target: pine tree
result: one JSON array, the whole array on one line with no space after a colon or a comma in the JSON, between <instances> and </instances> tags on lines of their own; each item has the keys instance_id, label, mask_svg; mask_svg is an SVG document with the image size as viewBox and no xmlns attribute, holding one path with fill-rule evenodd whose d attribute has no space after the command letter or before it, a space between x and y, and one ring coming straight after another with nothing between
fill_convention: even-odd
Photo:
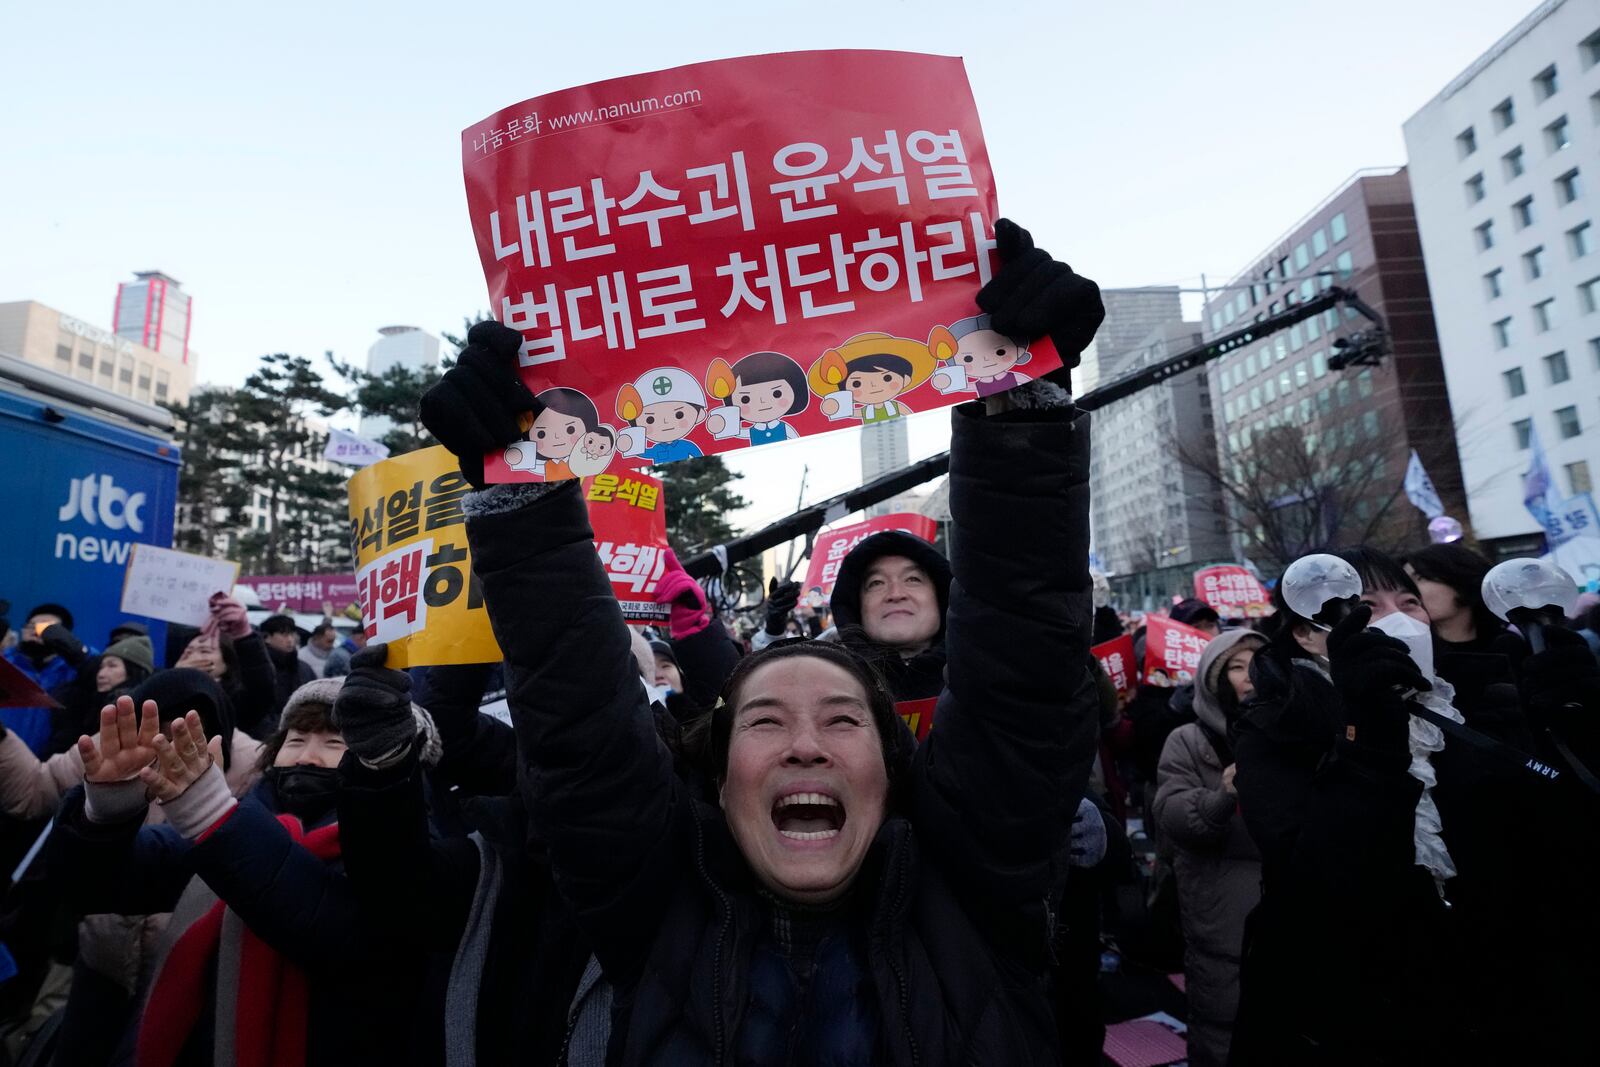
<instances>
[{"instance_id":1,"label":"pine tree","mask_svg":"<svg viewBox=\"0 0 1600 1067\"><path fill-rule=\"evenodd\" d=\"M181 458L178 492L179 503L185 508L185 521L179 524L175 539L177 548L205 555L233 553L237 520L249 500L249 493L238 473L235 458L228 452L229 423L237 418L233 389L210 388L194 391L187 402L166 404L176 419L175 436Z\"/></svg>"},{"instance_id":2,"label":"pine tree","mask_svg":"<svg viewBox=\"0 0 1600 1067\"><path fill-rule=\"evenodd\" d=\"M421 368L396 365L377 375L336 359L329 353L326 358L338 375L354 387L349 402L352 409L364 417L381 417L389 420L391 427L379 438L393 456L413 451L438 443L420 420L419 403L421 396L437 382L450 364Z\"/></svg>"},{"instance_id":3,"label":"pine tree","mask_svg":"<svg viewBox=\"0 0 1600 1067\"><path fill-rule=\"evenodd\" d=\"M713 455L672 464L650 471L663 481L667 504L667 530L669 541L681 556L687 556L725 542L734 536L735 531L728 519L729 514L745 506L748 502L731 487L743 475L728 470L720 456Z\"/></svg>"}]
</instances>

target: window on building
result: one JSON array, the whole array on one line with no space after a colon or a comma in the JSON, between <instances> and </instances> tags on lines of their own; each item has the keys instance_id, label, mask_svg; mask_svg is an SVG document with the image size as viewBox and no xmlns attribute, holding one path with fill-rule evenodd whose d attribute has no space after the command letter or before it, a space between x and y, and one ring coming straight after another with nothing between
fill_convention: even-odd
<instances>
[{"instance_id":1,"label":"window on building","mask_svg":"<svg viewBox=\"0 0 1600 1067\"><path fill-rule=\"evenodd\" d=\"M1254 377L1257 372L1257 353L1253 351L1247 355L1244 365L1245 372L1247 377Z\"/></svg>"},{"instance_id":2,"label":"window on building","mask_svg":"<svg viewBox=\"0 0 1600 1067\"><path fill-rule=\"evenodd\" d=\"M1582 63L1585 69L1600 63L1600 30L1596 30L1579 43L1579 52Z\"/></svg>"},{"instance_id":3,"label":"window on building","mask_svg":"<svg viewBox=\"0 0 1600 1067\"><path fill-rule=\"evenodd\" d=\"M1511 344L1512 334L1512 320L1509 316L1494 322L1491 326L1495 349L1505 349Z\"/></svg>"},{"instance_id":4,"label":"window on building","mask_svg":"<svg viewBox=\"0 0 1600 1067\"><path fill-rule=\"evenodd\" d=\"M1525 274L1528 280L1536 280L1544 275L1544 251L1543 246L1537 246L1522 255Z\"/></svg>"},{"instance_id":5,"label":"window on building","mask_svg":"<svg viewBox=\"0 0 1600 1067\"><path fill-rule=\"evenodd\" d=\"M1515 398L1525 395L1526 389L1522 369L1518 367L1502 372L1502 376L1508 398Z\"/></svg>"},{"instance_id":6,"label":"window on building","mask_svg":"<svg viewBox=\"0 0 1600 1067\"><path fill-rule=\"evenodd\" d=\"M1570 133L1568 119L1563 115L1544 128L1545 141L1547 149L1551 153L1559 152L1570 146Z\"/></svg>"},{"instance_id":7,"label":"window on building","mask_svg":"<svg viewBox=\"0 0 1600 1067\"><path fill-rule=\"evenodd\" d=\"M1275 383L1273 377L1267 377L1263 382L1261 386L1263 401L1266 403L1270 403L1277 399L1277 392Z\"/></svg>"},{"instance_id":8,"label":"window on building","mask_svg":"<svg viewBox=\"0 0 1600 1067\"><path fill-rule=\"evenodd\" d=\"M1306 360L1300 360L1295 364L1293 369L1294 377L1294 383L1296 387L1304 387L1309 383L1310 379L1308 365Z\"/></svg>"},{"instance_id":9,"label":"window on building","mask_svg":"<svg viewBox=\"0 0 1600 1067\"><path fill-rule=\"evenodd\" d=\"M1540 102L1548 99L1559 90L1559 85L1556 65L1552 64L1533 77L1532 83L1535 99Z\"/></svg>"},{"instance_id":10,"label":"window on building","mask_svg":"<svg viewBox=\"0 0 1600 1067\"><path fill-rule=\"evenodd\" d=\"M1331 308L1323 313L1325 332L1330 332L1338 327L1339 320L1339 311L1335 308Z\"/></svg>"},{"instance_id":11,"label":"window on building","mask_svg":"<svg viewBox=\"0 0 1600 1067\"><path fill-rule=\"evenodd\" d=\"M1348 405L1351 399L1351 393L1350 384L1348 379L1341 378L1336 384L1335 389L1335 396L1338 407L1342 408Z\"/></svg>"},{"instance_id":12,"label":"window on building","mask_svg":"<svg viewBox=\"0 0 1600 1067\"><path fill-rule=\"evenodd\" d=\"M1455 139L1459 158L1465 158L1475 152L1477 148L1477 142L1474 128L1469 126L1458 134Z\"/></svg>"},{"instance_id":13,"label":"window on building","mask_svg":"<svg viewBox=\"0 0 1600 1067\"><path fill-rule=\"evenodd\" d=\"M1302 301L1311 299L1315 294L1315 280L1309 278L1301 282L1299 294Z\"/></svg>"},{"instance_id":14,"label":"window on building","mask_svg":"<svg viewBox=\"0 0 1600 1067\"><path fill-rule=\"evenodd\" d=\"M1287 347L1287 342L1281 334L1275 341L1275 349L1276 359L1280 361L1284 360L1288 354ZM1265 368L1265 361L1263 365Z\"/></svg>"},{"instance_id":15,"label":"window on building","mask_svg":"<svg viewBox=\"0 0 1600 1067\"><path fill-rule=\"evenodd\" d=\"M1573 495L1592 492L1592 482L1587 462L1582 460L1564 465L1569 487L1569 493Z\"/></svg>"},{"instance_id":16,"label":"window on building","mask_svg":"<svg viewBox=\"0 0 1600 1067\"><path fill-rule=\"evenodd\" d=\"M115 368L111 358L102 358L98 367L98 386L107 389L111 389Z\"/></svg>"},{"instance_id":17,"label":"window on building","mask_svg":"<svg viewBox=\"0 0 1600 1067\"><path fill-rule=\"evenodd\" d=\"M1527 450L1530 446L1532 427L1531 419L1521 419L1512 423L1515 445L1518 450Z\"/></svg>"},{"instance_id":18,"label":"window on building","mask_svg":"<svg viewBox=\"0 0 1600 1067\"><path fill-rule=\"evenodd\" d=\"M1261 390L1259 386L1253 386L1250 390L1249 394L1251 409L1252 411L1259 410L1262 402L1261 397Z\"/></svg>"},{"instance_id":19,"label":"window on building","mask_svg":"<svg viewBox=\"0 0 1600 1067\"><path fill-rule=\"evenodd\" d=\"M1336 258L1335 265L1340 280L1348 280L1353 272L1353 258L1351 250L1342 251ZM1490 222L1479 228L1484 232L1480 235L1483 240L1488 242L1481 247L1487 248L1492 246L1492 236L1488 228L1493 226Z\"/></svg>"},{"instance_id":20,"label":"window on building","mask_svg":"<svg viewBox=\"0 0 1600 1067\"><path fill-rule=\"evenodd\" d=\"M1325 356L1323 350L1316 350L1311 353L1310 358L1313 377L1319 379L1323 377L1327 374L1327 368Z\"/></svg>"},{"instance_id":21,"label":"window on building","mask_svg":"<svg viewBox=\"0 0 1600 1067\"><path fill-rule=\"evenodd\" d=\"M1553 352L1544 357L1544 373L1550 376L1550 385L1558 385L1572 377L1572 373L1567 369L1567 354L1563 352Z\"/></svg>"},{"instance_id":22,"label":"window on building","mask_svg":"<svg viewBox=\"0 0 1600 1067\"><path fill-rule=\"evenodd\" d=\"M152 381L152 368L147 364L142 363L138 365L137 390L141 397L148 399L151 391Z\"/></svg>"},{"instance_id":23,"label":"window on building","mask_svg":"<svg viewBox=\"0 0 1600 1067\"><path fill-rule=\"evenodd\" d=\"M1372 395L1374 388L1373 370L1369 367L1362 370L1357 376L1357 389L1359 396L1366 398Z\"/></svg>"},{"instance_id":24,"label":"window on building","mask_svg":"<svg viewBox=\"0 0 1600 1067\"><path fill-rule=\"evenodd\" d=\"M1531 195L1513 203L1511 211L1514 227L1519 230L1532 225L1534 221L1533 200Z\"/></svg>"},{"instance_id":25,"label":"window on building","mask_svg":"<svg viewBox=\"0 0 1600 1067\"><path fill-rule=\"evenodd\" d=\"M170 389L170 373L161 369L157 373L154 393L156 401L164 401L168 398Z\"/></svg>"},{"instance_id":26,"label":"window on building","mask_svg":"<svg viewBox=\"0 0 1600 1067\"><path fill-rule=\"evenodd\" d=\"M57 344L56 349L57 370L64 374L70 374L72 365L72 349L70 345Z\"/></svg>"},{"instance_id":27,"label":"window on building","mask_svg":"<svg viewBox=\"0 0 1600 1067\"><path fill-rule=\"evenodd\" d=\"M1481 252L1494 248L1493 220L1487 220L1474 228L1475 242L1477 249ZM1343 264L1348 261L1349 253L1342 253L1337 262L1343 271Z\"/></svg>"},{"instance_id":28,"label":"window on building","mask_svg":"<svg viewBox=\"0 0 1600 1067\"><path fill-rule=\"evenodd\" d=\"M1299 352L1304 346L1304 332L1299 324L1294 324L1289 331L1289 347L1292 352Z\"/></svg>"},{"instance_id":29,"label":"window on building","mask_svg":"<svg viewBox=\"0 0 1600 1067\"><path fill-rule=\"evenodd\" d=\"M1325 230L1319 227L1311 236L1311 247L1313 256L1321 256L1328 250L1328 243Z\"/></svg>"},{"instance_id":30,"label":"window on building","mask_svg":"<svg viewBox=\"0 0 1600 1067\"><path fill-rule=\"evenodd\" d=\"M1220 311L1214 311L1211 316L1211 325L1213 333L1220 333L1222 328L1222 315Z\"/></svg>"},{"instance_id":31,"label":"window on building","mask_svg":"<svg viewBox=\"0 0 1600 1067\"><path fill-rule=\"evenodd\" d=\"M1294 248L1294 259L1296 270L1304 270L1309 266L1310 260L1309 248L1305 242L1301 242Z\"/></svg>"},{"instance_id":32,"label":"window on building","mask_svg":"<svg viewBox=\"0 0 1600 1067\"><path fill-rule=\"evenodd\" d=\"M1279 394L1286 397L1293 390L1292 374L1290 369L1286 368L1280 372L1278 380Z\"/></svg>"},{"instance_id":33,"label":"window on building","mask_svg":"<svg viewBox=\"0 0 1600 1067\"><path fill-rule=\"evenodd\" d=\"M1304 325L1308 343L1316 341L1321 336L1322 330L1321 323L1318 317L1314 316L1304 321Z\"/></svg>"},{"instance_id":34,"label":"window on building","mask_svg":"<svg viewBox=\"0 0 1600 1067\"><path fill-rule=\"evenodd\" d=\"M1502 156L1502 160L1507 180L1511 180L1521 176L1525 172L1524 151L1521 146L1517 146Z\"/></svg>"},{"instance_id":35,"label":"window on building","mask_svg":"<svg viewBox=\"0 0 1600 1067\"><path fill-rule=\"evenodd\" d=\"M1581 432L1581 427L1578 416L1577 408L1573 406L1568 406L1557 410L1554 413L1557 420L1560 437L1566 439L1578 436Z\"/></svg>"},{"instance_id":36,"label":"window on building","mask_svg":"<svg viewBox=\"0 0 1600 1067\"><path fill-rule=\"evenodd\" d=\"M1363 431L1368 439L1374 439L1378 436L1379 430L1379 423L1378 416L1376 411L1369 410L1364 413L1361 420Z\"/></svg>"},{"instance_id":37,"label":"window on building","mask_svg":"<svg viewBox=\"0 0 1600 1067\"><path fill-rule=\"evenodd\" d=\"M1536 333L1542 333L1547 332L1555 326L1554 298L1545 300L1533 305L1532 310Z\"/></svg>"},{"instance_id":38,"label":"window on building","mask_svg":"<svg viewBox=\"0 0 1600 1067\"><path fill-rule=\"evenodd\" d=\"M1280 280L1286 281L1290 278L1291 272L1290 261L1287 256L1278 260L1277 265Z\"/></svg>"},{"instance_id":39,"label":"window on building","mask_svg":"<svg viewBox=\"0 0 1600 1067\"><path fill-rule=\"evenodd\" d=\"M1225 400L1224 407L1224 418L1225 422L1232 422L1234 416L1232 400Z\"/></svg>"},{"instance_id":40,"label":"window on building","mask_svg":"<svg viewBox=\"0 0 1600 1067\"><path fill-rule=\"evenodd\" d=\"M1301 424L1307 423L1311 418L1314 408L1314 398L1309 396L1302 397L1299 403L1299 420Z\"/></svg>"},{"instance_id":41,"label":"window on building","mask_svg":"<svg viewBox=\"0 0 1600 1067\"><path fill-rule=\"evenodd\" d=\"M1592 228L1590 222L1585 222L1567 231L1567 243L1571 259L1580 259L1590 254L1593 249Z\"/></svg>"},{"instance_id":42,"label":"window on building","mask_svg":"<svg viewBox=\"0 0 1600 1067\"><path fill-rule=\"evenodd\" d=\"M1595 278L1580 284L1577 288L1581 309L1584 314L1593 313L1600 305L1600 278Z\"/></svg>"},{"instance_id":43,"label":"window on building","mask_svg":"<svg viewBox=\"0 0 1600 1067\"><path fill-rule=\"evenodd\" d=\"M1482 201L1486 194L1484 177L1481 172L1474 175L1463 183L1466 201L1469 206Z\"/></svg>"},{"instance_id":44,"label":"window on building","mask_svg":"<svg viewBox=\"0 0 1600 1067\"><path fill-rule=\"evenodd\" d=\"M1505 130L1515 123L1515 111L1512 99L1508 97L1490 110L1494 128L1497 132Z\"/></svg>"},{"instance_id":45,"label":"window on building","mask_svg":"<svg viewBox=\"0 0 1600 1067\"><path fill-rule=\"evenodd\" d=\"M1223 313L1223 319L1224 325L1230 325L1235 321L1236 315L1232 302L1224 306Z\"/></svg>"},{"instance_id":46,"label":"window on building","mask_svg":"<svg viewBox=\"0 0 1600 1067\"><path fill-rule=\"evenodd\" d=\"M1329 229L1332 241L1335 245L1347 237L1347 227L1344 212L1333 215L1329 222Z\"/></svg>"},{"instance_id":47,"label":"window on building","mask_svg":"<svg viewBox=\"0 0 1600 1067\"><path fill-rule=\"evenodd\" d=\"M1324 415L1331 412L1333 405L1332 388L1322 388L1316 395L1316 402L1319 413Z\"/></svg>"},{"instance_id":48,"label":"window on building","mask_svg":"<svg viewBox=\"0 0 1600 1067\"><path fill-rule=\"evenodd\" d=\"M93 377L95 361L95 356L92 349L82 350L78 352L76 373L79 378L89 381Z\"/></svg>"},{"instance_id":49,"label":"window on building","mask_svg":"<svg viewBox=\"0 0 1600 1067\"><path fill-rule=\"evenodd\" d=\"M1499 267L1483 275L1483 280L1487 301L1497 299L1503 295L1501 279L1503 272Z\"/></svg>"},{"instance_id":50,"label":"window on building","mask_svg":"<svg viewBox=\"0 0 1600 1067\"><path fill-rule=\"evenodd\" d=\"M1571 203L1582 196L1582 185L1579 170L1574 168L1555 179L1554 183L1558 202L1564 205Z\"/></svg>"}]
</instances>

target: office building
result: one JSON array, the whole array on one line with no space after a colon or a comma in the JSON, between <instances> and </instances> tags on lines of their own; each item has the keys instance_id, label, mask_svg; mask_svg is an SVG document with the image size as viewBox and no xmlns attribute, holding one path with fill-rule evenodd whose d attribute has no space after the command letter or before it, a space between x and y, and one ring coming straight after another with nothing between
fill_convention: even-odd
<instances>
[{"instance_id":1,"label":"office building","mask_svg":"<svg viewBox=\"0 0 1600 1067\"><path fill-rule=\"evenodd\" d=\"M421 371L439 367L440 339L414 326L395 325L379 328L380 338L369 347L367 358L367 373L381 376L394 367L403 367L412 371ZM358 432L364 438L378 440L393 427L391 420L381 416L367 416L361 420Z\"/></svg>"},{"instance_id":2,"label":"office building","mask_svg":"<svg viewBox=\"0 0 1600 1067\"><path fill-rule=\"evenodd\" d=\"M13 356L123 397L150 404L186 401L193 385L199 357L184 359L151 348L34 301L0 302L0 353Z\"/></svg>"},{"instance_id":3,"label":"office building","mask_svg":"<svg viewBox=\"0 0 1600 1067\"><path fill-rule=\"evenodd\" d=\"M1386 354L1379 363L1337 369L1340 342L1374 327L1351 306L1333 307L1234 351L1210 365L1212 409L1219 415L1217 465L1236 553L1275 571L1310 549L1363 542L1399 549L1426 541L1425 519L1400 492L1410 452L1415 448L1450 514L1465 520L1450 401L1446 391L1407 172L1403 169L1358 172L1277 239L1204 305L1207 339L1231 333L1294 305L1316 299L1334 285L1354 291L1387 330Z\"/></svg>"},{"instance_id":4,"label":"office building","mask_svg":"<svg viewBox=\"0 0 1600 1067\"><path fill-rule=\"evenodd\" d=\"M182 363L189 362L189 340L192 321L192 298L181 290L180 282L159 271L138 271L134 282L119 283L113 312L112 329L117 336L132 341Z\"/></svg>"},{"instance_id":5,"label":"office building","mask_svg":"<svg viewBox=\"0 0 1600 1067\"><path fill-rule=\"evenodd\" d=\"M1530 466L1534 436L1546 453L1552 492L1569 497L1590 492L1600 458L1600 226L1596 226L1596 183L1600 173L1600 4L1578 0L1543 2L1403 124L1411 182L1450 401L1458 421L1457 438L1473 530L1489 552L1501 556L1537 554L1544 548L1543 529L1523 505L1522 475Z\"/></svg>"}]
</instances>

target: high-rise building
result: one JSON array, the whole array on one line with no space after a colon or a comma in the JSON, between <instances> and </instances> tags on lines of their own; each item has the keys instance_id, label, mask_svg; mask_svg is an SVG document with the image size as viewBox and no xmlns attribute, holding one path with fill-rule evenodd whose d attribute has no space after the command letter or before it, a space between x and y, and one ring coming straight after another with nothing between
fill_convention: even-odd
<instances>
[{"instance_id":1,"label":"high-rise building","mask_svg":"<svg viewBox=\"0 0 1600 1067\"><path fill-rule=\"evenodd\" d=\"M1372 325L1349 307L1334 308L1242 347L1210 365L1212 411L1219 415L1218 456L1211 469L1221 485L1237 552L1270 568L1282 567L1304 551L1328 545L1364 541L1395 548L1426 542L1425 520L1400 492L1410 452L1415 449L1451 515L1464 517L1460 469L1408 176L1403 169L1358 173L1297 222L1204 306L1208 338L1226 334L1316 296L1336 284L1355 291L1387 328L1389 354L1379 364L1335 369L1335 342Z\"/></svg>"},{"instance_id":2,"label":"high-rise building","mask_svg":"<svg viewBox=\"0 0 1600 1067\"><path fill-rule=\"evenodd\" d=\"M137 271L133 282L119 283L113 315L113 333L183 363L189 362L189 339L192 320L192 298L181 290L180 282L159 271Z\"/></svg>"},{"instance_id":3,"label":"high-rise building","mask_svg":"<svg viewBox=\"0 0 1600 1067\"><path fill-rule=\"evenodd\" d=\"M1205 369L1199 369L1147 388L1095 411L1091 426L1092 448L1090 469L1094 544L1104 567L1119 577L1122 590L1143 598L1154 598L1186 586L1193 567L1232 556L1214 485L1178 459L1181 454L1204 454L1214 449L1214 427ZM1142 341L1100 369L1109 378L1162 361L1201 343L1201 324L1174 319L1155 328ZM1169 311L1178 313L1177 292L1172 290ZM1115 300L1108 300L1108 324L1115 311ZM1143 580L1129 582L1133 575L1145 576Z\"/></svg>"},{"instance_id":4,"label":"high-rise building","mask_svg":"<svg viewBox=\"0 0 1600 1067\"><path fill-rule=\"evenodd\" d=\"M370 374L380 375L397 366L417 371L439 366L440 339L414 326L395 325L379 328L380 337L368 350L367 369ZM374 440L383 436L392 426L391 420L381 416L369 416L361 419L359 431L361 436Z\"/></svg>"},{"instance_id":5,"label":"high-rise building","mask_svg":"<svg viewBox=\"0 0 1600 1067\"><path fill-rule=\"evenodd\" d=\"M896 418L888 421L863 425L860 432L861 475L863 484L883 475L907 466L909 462L909 447L908 426L906 418ZM871 506L866 513L869 517L892 513L901 510L897 499Z\"/></svg>"},{"instance_id":6,"label":"high-rise building","mask_svg":"<svg viewBox=\"0 0 1600 1067\"><path fill-rule=\"evenodd\" d=\"M34 301L0 302L0 352L54 371L115 394L149 404L186 401L192 388L199 357L187 360L155 350Z\"/></svg>"},{"instance_id":7,"label":"high-rise building","mask_svg":"<svg viewBox=\"0 0 1600 1067\"><path fill-rule=\"evenodd\" d=\"M1082 355L1080 365L1072 374L1074 391L1080 395L1094 389L1116 375L1111 371L1119 361L1155 331L1169 324L1182 321L1180 290L1174 286L1104 289L1101 294L1106 316L1094 339Z\"/></svg>"},{"instance_id":8,"label":"high-rise building","mask_svg":"<svg viewBox=\"0 0 1600 1067\"><path fill-rule=\"evenodd\" d=\"M1553 489L1569 496L1589 492L1600 464L1600 243L1595 184L1600 175L1600 4L1578 0L1548 0L1523 19L1404 124L1411 181L1447 382L1474 532L1493 555L1539 554L1544 531L1523 505L1522 474L1529 468L1535 435L1546 455Z\"/></svg>"}]
</instances>

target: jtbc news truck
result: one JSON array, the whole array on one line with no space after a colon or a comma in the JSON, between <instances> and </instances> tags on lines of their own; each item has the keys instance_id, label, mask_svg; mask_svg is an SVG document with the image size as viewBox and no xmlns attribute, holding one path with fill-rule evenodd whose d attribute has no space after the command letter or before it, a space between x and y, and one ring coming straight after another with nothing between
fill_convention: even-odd
<instances>
[{"instance_id":1,"label":"jtbc news truck","mask_svg":"<svg viewBox=\"0 0 1600 1067\"><path fill-rule=\"evenodd\" d=\"M0 583L0 597L10 601L14 626L33 604L49 601L63 604L75 615L74 632L84 643L103 649L111 626L123 616L119 611L125 568L133 543L172 546L180 457L171 435L174 423L170 414L0 353L0 545L9 564ZM164 650L164 624L147 621L159 660Z\"/></svg>"}]
</instances>

